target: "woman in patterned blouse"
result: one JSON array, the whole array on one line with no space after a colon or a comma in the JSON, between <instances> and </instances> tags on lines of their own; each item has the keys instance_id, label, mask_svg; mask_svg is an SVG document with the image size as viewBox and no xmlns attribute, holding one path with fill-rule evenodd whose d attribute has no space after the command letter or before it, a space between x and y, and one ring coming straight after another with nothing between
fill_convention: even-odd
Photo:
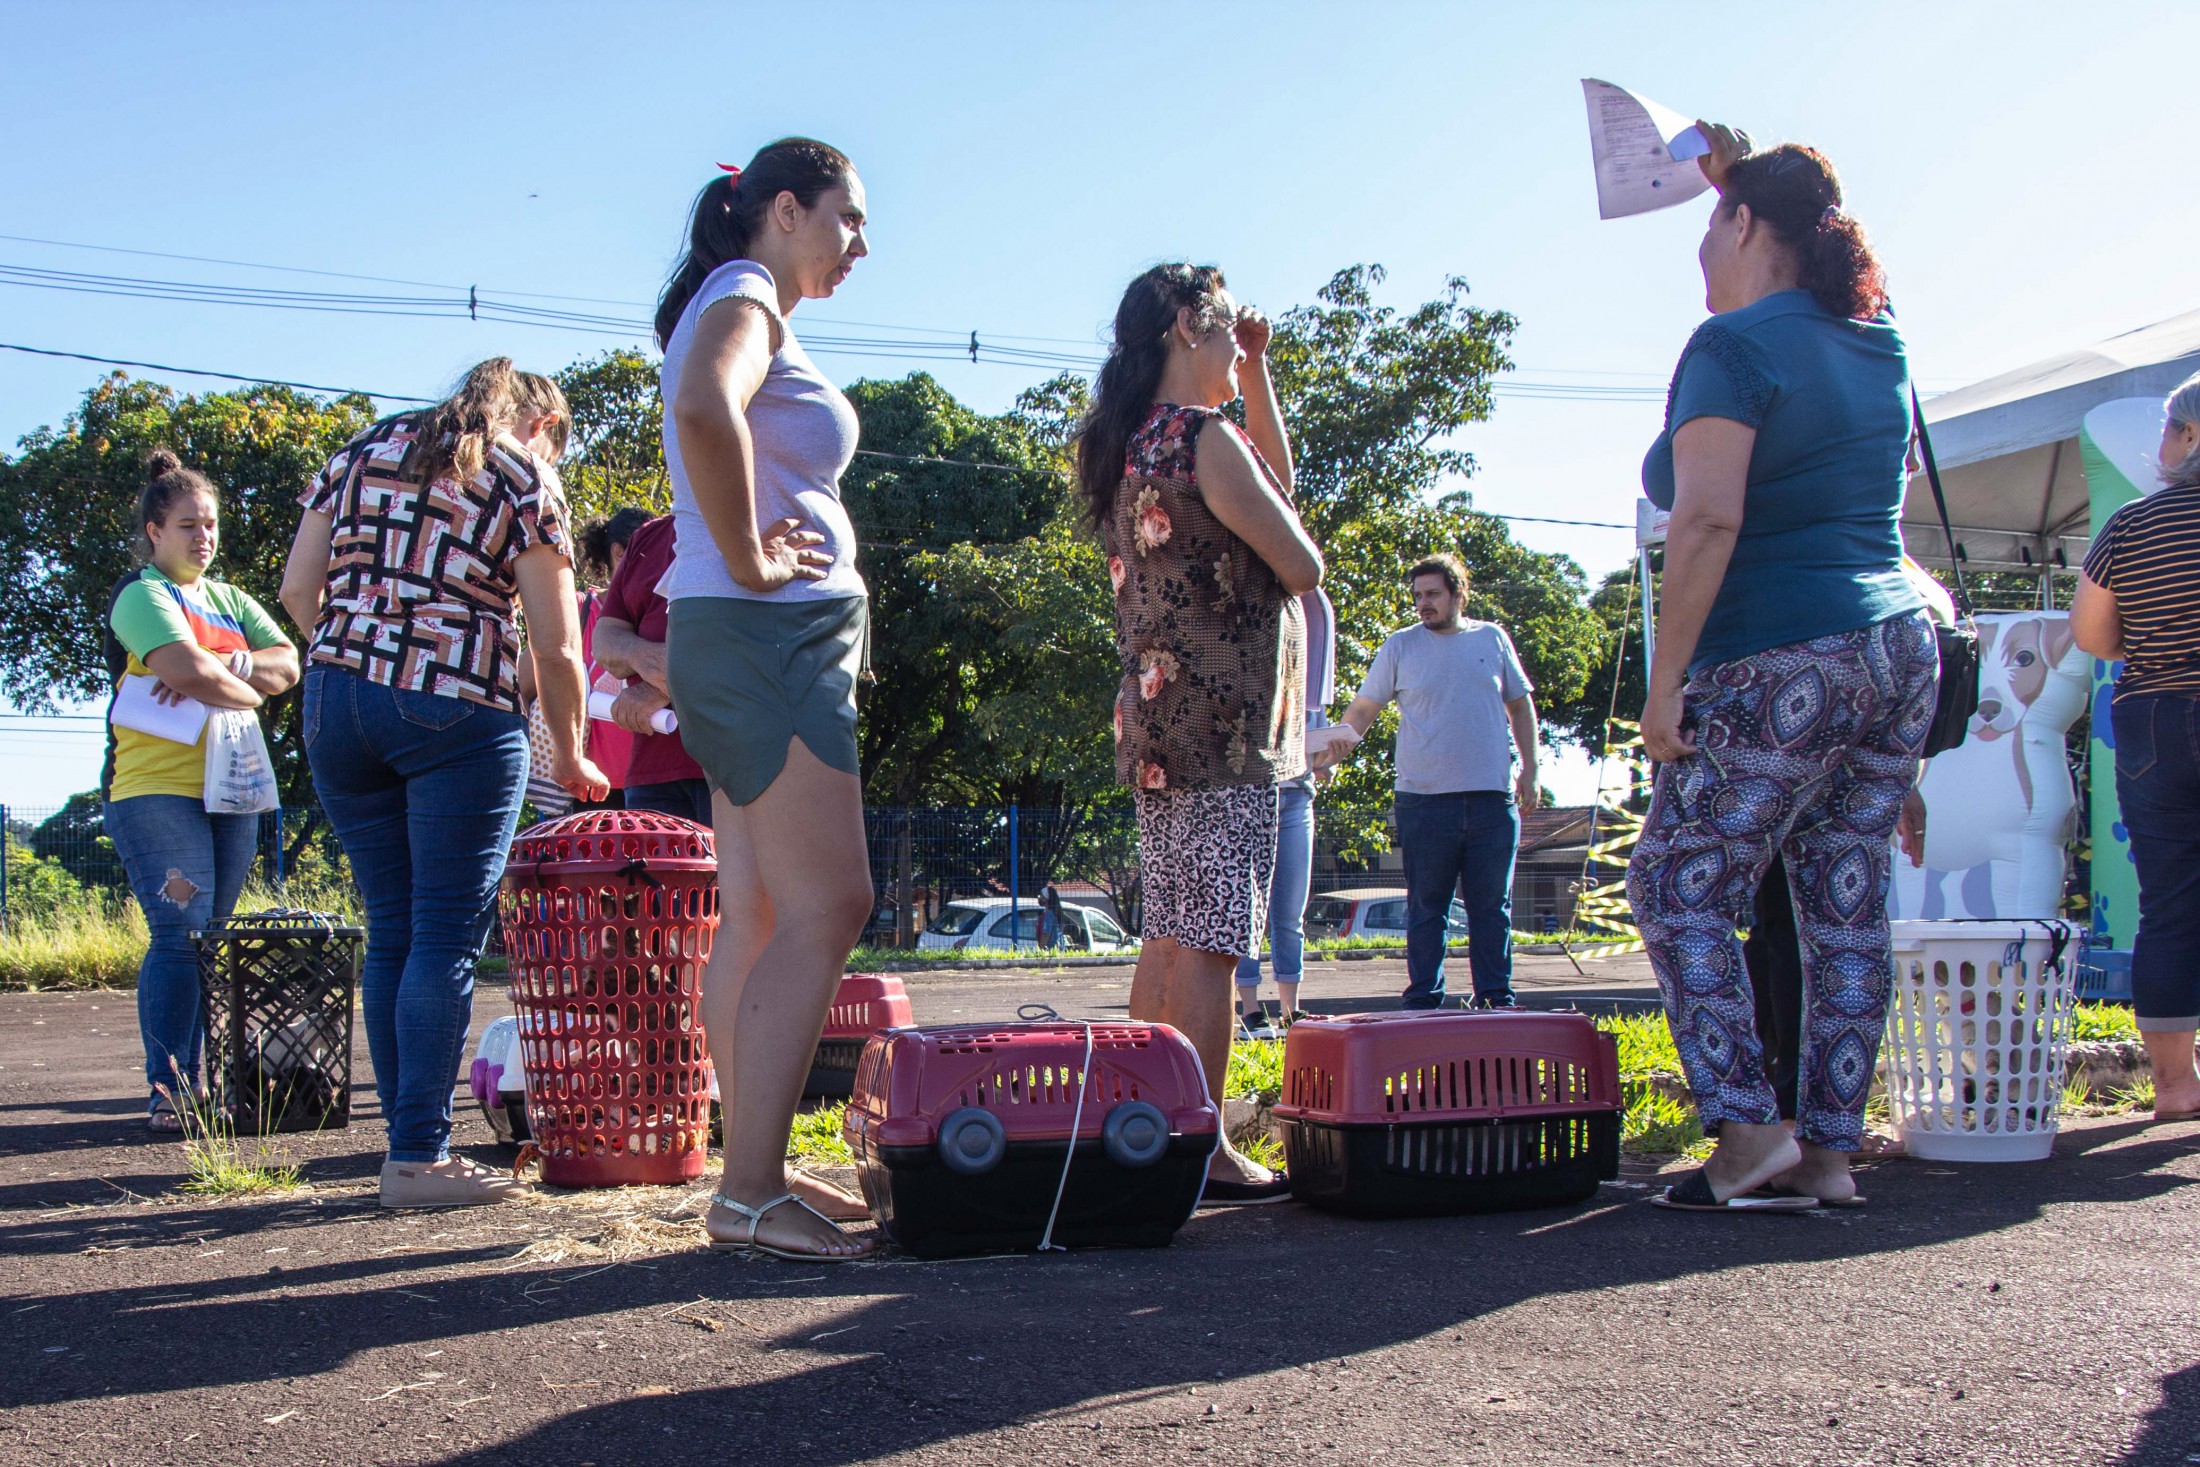
<instances>
[{"instance_id":1,"label":"woman in patterned blouse","mask_svg":"<svg viewBox=\"0 0 2200 1467\"><path fill-rule=\"evenodd\" d=\"M390 1146L380 1185L383 1206L449 1206L504 1200L526 1190L516 1179L449 1154L452 1085L470 1021L475 962L485 941L526 778L528 739L518 691L515 598L526 612L559 783L578 799L603 799L607 781L583 751L584 691L566 501L552 464L563 450L571 418L557 385L498 358L478 365L444 404L378 422L338 452L308 488L281 590L284 607L310 635L303 732L316 791L344 847L367 910L369 938L361 982L362 1011Z\"/></svg>"},{"instance_id":2,"label":"woman in patterned blouse","mask_svg":"<svg viewBox=\"0 0 2200 1467\"><path fill-rule=\"evenodd\" d=\"M1306 627L1299 597L1319 585L1324 563L1290 503L1291 450L1267 368L1268 322L1232 301L1219 270L1174 263L1155 267L1131 283L1116 315L1115 340L1078 445L1078 472L1089 520L1103 537L1116 598L1117 649L1122 674L1115 705L1119 781L1133 787L1139 821L1143 944L1128 1007L1133 1019L1171 1023L1198 1049L1211 1092L1221 1094L1233 1028L1231 981L1238 960L1258 951L1277 848L1279 783L1305 774ZM1208 1198L1249 1203L1281 1199L1288 1186L1223 1140L1209 1165ZM1249 432L1218 410L1240 397L1241 377Z\"/></svg>"}]
</instances>

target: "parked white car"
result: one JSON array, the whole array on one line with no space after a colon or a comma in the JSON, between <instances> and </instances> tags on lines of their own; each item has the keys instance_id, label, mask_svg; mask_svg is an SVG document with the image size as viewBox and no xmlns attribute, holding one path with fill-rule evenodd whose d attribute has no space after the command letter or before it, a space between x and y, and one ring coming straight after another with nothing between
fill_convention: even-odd
<instances>
[{"instance_id":1,"label":"parked white car","mask_svg":"<svg viewBox=\"0 0 2200 1467\"><path fill-rule=\"evenodd\" d=\"M1013 912L1006 896L958 899L946 905L935 920L918 934L919 949L1039 949L1039 911L1036 899L1021 899ZM1057 950L1068 952L1106 953L1138 949L1138 939L1128 934L1106 913L1096 908L1065 900L1062 905L1064 928Z\"/></svg>"},{"instance_id":2,"label":"parked white car","mask_svg":"<svg viewBox=\"0 0 2200 1467\"><path fill-rule=\"evenodd\" d=\"M1305 932L1308 937L1362 937L1394 940L1403 943L1406 936L1406 898L1403 892L1394 888L1356 888L1325 892L1310 898L1305 917ZM1467 916L1462 903L1454 897L1450 905L1447 924L1449 941L1464 942L1467 930Z\"/></svg>"}]
</instances>

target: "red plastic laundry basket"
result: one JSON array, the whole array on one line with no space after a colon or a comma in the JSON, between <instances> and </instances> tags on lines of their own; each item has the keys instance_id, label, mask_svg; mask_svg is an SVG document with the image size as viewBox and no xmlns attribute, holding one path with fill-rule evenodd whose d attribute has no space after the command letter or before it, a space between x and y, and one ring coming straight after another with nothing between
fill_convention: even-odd
<instances>
[{"instance_id":1,"label":"red plastic laundry basket","mask_svg":"<svg viewBox=\"0 0 2200 1467\"><path fill-rule=\"evenodd\" d=\"M651 812L591 811L538 824L518 835L507 866L500 903L525 1074L529 1124L546 1183L575 1187L688 1181L704 1172L711 1076L701 1014L701 978L719 918L712 832L692 822Z\"/></svg>"},{"instance_id":2,"label":"red plastic laundry basket","mask_svg":"<svg viewBox=\"0 0 2200 1467\"><path fill-rule=\"evenodd\" d=\"M1513 1012L1363 1015L1293 1024L1286 1039L1283 1094L1273 1113L1284 1125L1287 1166L1295 1197L1329 1209L1361 1216L1439 1215L1555 1205L1585 1200L1617 1172L1621 1102L1615 1039L1582 1014Z\"/></svg>"},{"instance_id":3,"label":"red plastic laundry basket","mask_svg":"<svg viewBox=\"0 0 2200 1467\"><path fill-rule=\"evenodd\" d=\"M854 1077L864 1044L873 1032L912 1025L913 1015L902 979L888 974L849 974L842 977L818 1044L804 1092L808 1096L839 1098L852 1094Z\"/></svg>"},{"instance_id":4,"label":"red plastic laundry basket","mask_svg":"<svg viewBox=\"0 0 2200 1467\"><path fill-rule=\"evenodd\" d=\"M873 1035L864 1048L843 1125L870 1209L891 1241L923 1258L1031 1248L1039 1243L1061 1187L1052 1240L1064 1245L1165 1245L1195 1208L1209 1157L1220 1139L1220 1119L1190 1043L1169 1026L1121 1023L1091 1025L1091 1063L1086 1065L1087 1026L1077 1021L894 1030ZM1074 1152L1063 1182L1074 1122Z\"/></svg>"}]
</instances>

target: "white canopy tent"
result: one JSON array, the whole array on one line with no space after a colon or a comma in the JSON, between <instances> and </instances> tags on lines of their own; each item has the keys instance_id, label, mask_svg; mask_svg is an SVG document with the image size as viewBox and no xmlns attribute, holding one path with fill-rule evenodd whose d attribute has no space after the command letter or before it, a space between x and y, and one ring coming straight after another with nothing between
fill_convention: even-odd
<instances>
[{"instance_id":1,"label":"white canopy tent","mask_svg":"<svg viewBox=\"0 0 2200 1467\"><path fill-rule=\"evenodd\" d=\"M1990 570L2077 566L2090 539L2089 498L2077 438L2080 423L2091 409L2115 399L2160 398L2200 368L2200 310L2008 372L1928 401L1924 409L1965 569ZM1926 478L1921 472L1910 483L1901 518L1905 546L1920 561L1945 564L1949 556Z\"/></svg>"}]
</instances>

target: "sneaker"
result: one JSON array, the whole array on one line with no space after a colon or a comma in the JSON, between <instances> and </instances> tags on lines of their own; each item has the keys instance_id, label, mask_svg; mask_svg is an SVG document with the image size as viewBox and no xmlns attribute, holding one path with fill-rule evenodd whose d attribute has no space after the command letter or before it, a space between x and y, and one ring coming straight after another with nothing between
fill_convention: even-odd
<instances>
[{"instance_id":1,"label":"sneaker","mask_svg":"<svg viewBox=\"0 0 2200 1467\"><path fill-rule=\"evenodd\" d=\"M1518 1007L1515 995L1509 991L1493 995L1478 994L1463 1006L1477 1010L1506 1010Z\"/></svg>"},{"instance_id":2,"label":"sneaker","mask_svg":"<svg viewBox=\"0 0 2200 1467\"><path fill-rule=\"evenodd\" d=\"M453 1165L439 1170L420 1163L390 1161L383 1166L380 1179L380 1206L390 1209L458 1207L509 1201L532 1194L533 1186L513 1174L486 1167L462 1157L452 1157Z\"/></svg>"},{"instance_id":3,"label":"sneaker","mask_svg":"<svg viewBox=\"0 0 2200 1467\"><path fill-rule=\"evenodd\" d=\"M1279 1038L1279 1030L1264 1016L1256 1019L1249 1016L1241 1016L1239 1033L1240 1037L1248 1040L1271 1041Z\"/></svg>"},{"instance_id":4,"label":"sneaker","mask_svg":"<svg viewBox=\"0 0 2200 1467\"><path fill-rule=\"evenodd\" d=\"M1282 1015L1275 1021L1279 1028L1287 1029L1294 1024L1317 1017L1305 1011L1296 1009Z\"/></svg>"}]
</instances>

